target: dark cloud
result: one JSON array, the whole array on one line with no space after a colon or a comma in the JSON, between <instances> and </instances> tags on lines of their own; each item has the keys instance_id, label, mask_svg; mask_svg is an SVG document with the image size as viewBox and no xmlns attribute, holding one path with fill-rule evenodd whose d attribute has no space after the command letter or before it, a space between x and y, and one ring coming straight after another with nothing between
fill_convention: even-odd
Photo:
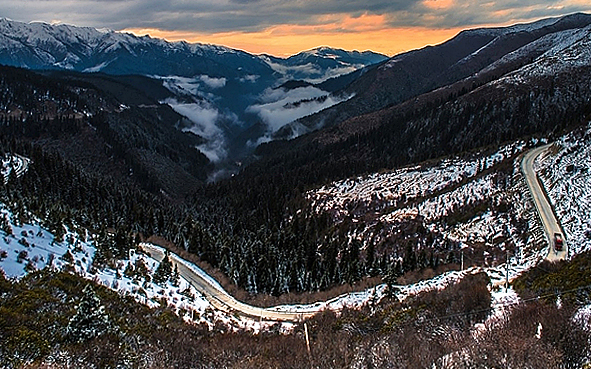
<instances>
[{"instance_id":1,"label":"dark cloud","mask_svg":"<svg viewBox=\"0 0 591 369\"><path fill-rule=\"evenodd\" d=\"M429 8L424 1L419 3L411 10L417 17L411 17L406 19L413 19L412 24L440 28L447 27L451 28L483 25L512 23L516 21L526 21L548 17L559 16L576 12L591 12L591 3L585 4L585 1L575 0L553 1L529 0L508 0L486 1L470 0L468 1L450 1L451 6L438 9ZM396 26L406 22L394 16L390 24Z\"/></svg>"},{"instance_id":2,"label":"dark cloud","mask_svg":"<svg viewBox=\"0 0 591 369\"><path fill-rule=\"evenodd\" d=\"M194 1L178 0L82 0L75 1L48 0L1 0L0 5L0 15L21 21L41 20L49 22L58 21L71 24L119 29L130 28L151 28L208 33L232 31L257 31L276 25L286 24L295 25L321 25L335 21L335 15L346 14L355 17L368 14L385 16L391 27L423 26L428 27L467 27L485 24L504 23L521 19L526 20L549 16L555 16L580 11L591 11L591 5L581 0L548 1L536 0L500 0L496 1L464 0L369 0L362 2L355 0L307 0L295 1L273 0L198 0Z\"/></svg>"}]
</instances>

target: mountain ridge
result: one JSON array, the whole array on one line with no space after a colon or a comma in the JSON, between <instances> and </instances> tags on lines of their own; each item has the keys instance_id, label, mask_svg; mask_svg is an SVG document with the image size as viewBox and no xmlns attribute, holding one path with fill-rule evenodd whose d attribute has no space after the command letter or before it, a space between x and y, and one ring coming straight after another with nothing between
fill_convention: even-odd
<instances>
[{"instance_id":1,"label":"mountain ridge","mask_svg":"<svg viewBox=\"0 0 591 369\"><path fill-rule=\"evenodd\" d=\"M463 31L451 39L439 45L422 48L397 55L382 64L373 65L361 76L350 82L343 90L356 96L345 102L294 122L278 133L277 138L289 138L294 136L294 132L309 131L317 128L322 121L322 128L336 125L351 118L399 104L409 99L459 81L480 71L506 55L546 35L570 29L581 28L591 24L591 15L583 13L576 13L564 17L547 19L527 24L498 28L482 28Z\"/></svg>"}]
</instances>

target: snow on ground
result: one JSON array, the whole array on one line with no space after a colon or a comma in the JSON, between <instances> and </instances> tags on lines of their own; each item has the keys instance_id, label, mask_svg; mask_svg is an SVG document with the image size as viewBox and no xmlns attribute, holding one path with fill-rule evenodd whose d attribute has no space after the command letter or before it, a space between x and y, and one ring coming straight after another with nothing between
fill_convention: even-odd
<instances>
[{"instance_id":1,"label":"snow on ground","mask_svg":"<svg viewBox=\"0 0 591 369\"><path fill-rule=\"evenodd\" d=\"M587 305L582 307L577 311L573 317L573 321L579 324L582 328L586 330L591 331L591 305Z\"/></svg>"},{"instance_id":2,"label":"snow on ground","mask_svg":"<svg viewBox=\"0 0 591 369\"><path fill-rule=\"evenodd\" d=\"M514 165L513 178L506 178L495 171L494 166L506 160L511 160L526 149L525 142L520 141L505 146L489 155L477 154L468 159L446 159L429 166L417 166L340 181L306 193L316 213L328 212L337 223L349 218L354 225L350 229L348 238L360 240L364 248L371 242L375 245L390 241L390 237L398 237L404 224L420 223L432 233L463 247L486 249L483 255L478 255L480 266L487 266L504 262L500 256L508 247L517 252L515 264L519 264L525 258L539 259L537 252L531 246L533 238L524 230L534 228L527 214L526 197L527 189L520 188L519 165ZM421 247L445 247L443 245L419 243ZM474 211L475 215L468 219L463 219L467 211ZM505 211L493 211L493 207L509 209ZM473 210L479 206L485 210Z\"/></svg>"},{"instance_id":3,"label":"snow on ground","mask_svg":"<svg viewBox=\"0 0 591 369\"><path fill-rule=\"evenodd\" d=\"M0 209L0 219L8 219L12 234L0 230L0 266L8 278L20 278L31 271L48 267L58 270L67 270L112 289L123 295L129 295L139 302L154 308L164 303L171 307L188 322L204 323L212 327L218 321L233 329L248 329L256 332L273 326L275 322L262 322L213 310L204 297L184 280L180 278L178 287L168 282L162 286L137 277L130 277L124 274L129 265L136 265L140 259L152 274L158 266L158 262L144 254L131 250L128 259L118 261L115 267L94 270L91 265L96 250L92 241L85 241L76 234L67 231L63 241L56 240L54 235L37 224L16 225L10 213L3 205ZM271 310L303 313L328 309L337 311L345 307L355 308L373 302L377 302L384 296L386 288L383 284L362 292L346 294L330 300L307 305L284 305L271 308ZM456 271L443 274L432 279L405 286L396 286L395 294L400 301L424 291L441 289L462 279L466 274L480 272L481 268L473 268L463 271ZM195 265L186 261L182 261L220 289L219 284ZM287 331L294 325L284 322L280 329Z\"/></svg>"},{"instance_id":4,"label":"snow on ground","mask_svg":"<svg viewBox=\"0 0 591 369\"><path fill-rule=\"evenodd\" d=\"M498 182L498 174L491 169L494 165L513 157L525 149L525 142L518 142L505 146L491 155L476 155L469 159L447 159L430 166L417 166L340 181L306 193L316 213L329 212L338 223L349 217L353 223L359 223L362 227L352 231L350 237L361 240L365 247L369 239L376 243L387 237L390 233L383 233L384 225L394 226L406 220L419 220L429 229L445 235L446 239L467 244L482 243L491 246L495 243L500 244L500 239L508 239L519 248L523 247L523 241L517 236L518 232L515 228L515 214L488 211L469 220L452 225L447 224L446 217L455 214L462 214L464 207L486 202L496 205L503 203L514 203L507 193L506 183Z\"/></svg>"},{"instance_id":5,"label":"snow on ground","mask_svg":"<svg viewBox=\"0 0 591 369\"><path fill-rule=\"evenodd\" d=\"M492 327L504 324L505 318L512 308L520 302L520 299L516 292L511 288L500 288L495 290L491 291L491 313L483 323L478 323L473 327L473 331L472 333L475 339L478 339L482 334Z\"/></svg>"},{"instance_id":6,"label":"snow on ground","mask_svg":"<svg viewBox=\"0 0 591 369\"><path fill-rule=\"evenodd\" d=\"M541 156L537 162L541 179L555 209L558 218L562 225L569 251L570 256L586 251L591 249L591 123L585 131L567 135L558 140L552 148L556 154Z\"/></svg>"},{"instance_id":7,"label":"snow on ground","mask_svg":"<svg viewBox=\"0 0 591 369\"><path fill-rule=\"evenodd\" d=\"M140 258L152 273L158 265L156 261L144 255L131 252L129 260L120 260L114 268L107 268L99 270L91 266L96 250L93 240L86 240L78 234L67 231L62 241L57 239L54 235L37 223L17 225L11 213L6 209L4 205L0 204L0 220L3 226L0 232L0 267L4 272L7 278L19 279L29 272L49 267L58 270L66 270L111 288L125 295L131 295L137 300L152 307L159 305L158 299L164 298L177 309L187 308L187 297L178 293L189 288L187 281L180 281L178 288L170 285L162 287L152 283L142 283L137 279L133 279L123 274L129 263L135 265ZM196 300L195 306L204 309L207 305ZM193 290L188 290L194 295L199 295Z\"/></svg>"},{"instance_id":8,"label":"snow on ground","mask_svg":"<svg viewBox=\"0 0 591 369\"><path fill-rule=\"evenodd\" d=\"M36 222L18 225L10 211L0 202L0 268L8 279L19 279L32 271L48 268L70 272L103 285L125 296L130 296L138 302L153 308L166 304L187 322L207 324L211 329L219 322L232 329L246 329L256 332L269 328L274 322L261 322L228 314L220 311L214 311L207 300L183 278L179 278L178 286L169 281L160 285L147 280L143 277L126 275L125 270L130 266L138 265L138 261L146 265L149 275L153 274L160 263L144 254L131 249L127 259L117 261L116 265L99 269L93 267L92 263L96 250L93 240L86 236L82 237L75 233L66 231L63 240L59 240L51 233ZM285 324L284 330L289 329L292 324Z\"/></svg>"},{"instance_id":9,"label":"snow on ground","mask_svg":"<svg viewBox=\"0 0 591 369\"><path fill-rule=\"evenodd\" d=\"M546 49L551 45L541 43L545 41L551 42L553 46L532 62L508 74L497 80L491 83L500 87L502 87L507 84L520 85L527 83L527 81L540 76L555 76L570 69L587 66L591 65L591 53L588 52L591 45L591 25L574 31L566 31L547 36L536 43L541 47Z\"/></svg>"},{"instance_id":10,"label":"snow on ground","mask_svg":"<svg viewBox=\"0 0 591 369\"><path fill-rule=\"evenodd\" d=\"M8 277L19 278L29 271L47 267L58 269L67 269L95 282L102 284L125 295L130 295L137 301L152 307L165 303L189 321L203 322L212 326L218 321L232 328L246 328L256 332L271 326L274 322L261 322L213 310L202 295L181 278L177 287L169 282L161 286L137 277L128 277L125 272L129 265L136 265L140 259L152 274L158 266L158 262L139 252L131 251L128 259L118 261L116 265L99 270L90 266L96 250L93 241L85 240L73 233L67 231L63 241L58 242L52 234L37 224L16 225L10 212L2 205L0 219L5 219L12 230L11 235L1 231L0 250L6 251L7 256L0 261L0 268L4 269ZM407 168L385 175L374 175L362 180L344 181L335 187L337 192L349 188L344 193L344 197L350 196L348 191L368 201L372 200L370 196L380 187L386 190L379 195L395 202L404 192L407 197L418 197L441 191L440 198L430 199L439 206L468 194L487 193L491 178L484 176L475 181L483 185L470 187L459 185L465 178L472 177L519 151L523 150L523 143L507 146L492 155L475 159L471 161L446 160L430 168ZM343 295L328 301L305 305L286 305L270 308L277 311L303 312L318 311L325 309L339 310L346 306L353 308L369 303L378 301L385 295L386 285L380 285L369 290ZM466 270L450 272L415 284L395 287L395 295L401 300L424 291L440 289L458 281L468 273L480 272L479 267ZM217 282L195 265L183 262L218 289L223 290ZM428 203L419 205L418 209L433 219L440 217L442 212L436 213ZM500 271L490 270L501 281L504 277L504 268L500 266ZM511 277L520 272L517 263L510 270ZM283 324L281 329L289 331L291 324ZM490 217L485 214L479 220L487 222ZM450 186L457 187L449 192L442 191ZM335 190L324 188L325 194Z\"/></svg>"},{"instance_id":11,"label":"snow on ground","mask_svg":"<svg viewBox=\"0 0 591 369\"><path fill-rule=\"evenodd\" d=\"M494 154L469 160L445 160L430 167L412 167L338 182L307 194L318 211L331 211L336 219L357 215L352 209L360 204L371 208L381 216L382 221L397 221L400 217L421 215L434 222L464 202L504 195L517 205L517 213L524 214L527 209L524 190L514 189L514 195L502 194L500 189L495 187L491 173L482 173L494 165L524 150L525 144L520 142L502 148ZM125 276L125 269L141 260L153 274L159 263L140 252L130 252L128 260L121 260L114 266L96 271L90 266L96 249L93 242L68 231L61 242L36 223L17 225L6 207L0 204L0 266L10 278L19 278L33 270L47 267L70 270L153 307L165 302L188 321L207 323L211 327L220 322L232 329L248 329L255 332L275 326L275 322L262 322L214 310L198 291L181 278L177 287L169 282L163 286ZM591 176L588 169L591 163L591 127L585 133L563 137L556 148L557 154L543 157L537 164L542 173L542 178L565 229L567 241L573 253L577 253L591 249ZM453 271L410 285L395 286L394 293L400 301L424 291L442 289L460 280L469 273L485 272L491 277L492 305L494 311L489 320L502 313L517 301L516 292L502 288L507 277L512 280L526 270L538 264L544 257L544 249L525 248L533 240L520 241L520 252L510 256L508 269L506 263L491 267L475 267L462 271ZM465 222L446 229L447 237L462 242L482 242L490 245L498 232L513 233L509 221L487 211ZM325 309L339 310L346 306L352 308L379 301L386 293L386 285L382 284L362 292L346 294L330 300L306 305L285 305L268 308L272 310L306 313ZM223 290L217 282L195 265L182 261L217 288ZM388 208L401 204L410 199L423 199L412 206L388 212ZM589 319L588 307L577 314L578 319ZM3 160L2 174L9 172L9 160ZM287 332L294 325L284 322L279 328ZM29 161L22 161L25 168Z\"/></svg>"},{"instance_id":12,"label":"snow on ground","mask_svg":"<svg viewBox=\"0 0 591 369\"><path fill-rule=\"evenodd\" d=\"M493 293L493 307L497 304L503 305L516 293L512 292L503 292L497 288L504 284L507 270L506 263L495 268L470 268L463 271L452 271L442 274L431 279L425 280L412 284L394 286L394 295L401 301L420 293L435 290L441 290L460 281L467 275L485 272L491 277L491 289ZM381 284L364 291L344 294L330 300L303 305L283 305L267 308L269 310L296 313L306 313L327 310L339 311L345 307L356 308L369 304L378 302L385 296L387 285ZM182 259L172 253L170 258L174 258L200 275L221 292L232 298L218 283L197 266L192 263ZM509 274L509 279L512 280L533 264L539 262L539 258L532 258L531 263L518 264L514 258L510 259ZM257 331L273 323L257 322L247 318L239 318L241 326ZM288 330L290 325L283 322L283 329ZM226 321L228 324L237 324L237 321ZM221 322L225 320L220 318Z\"/></svg>"},{"instance_id":13,"label":"snow on ground","mask_svg":"<svg viewBox=\"0 0 591 369\"><path fill-rule=\"evenodd\" d=\"M521 142L503 148L493 155L468 161L448 160L426 169L418 167L406 168L391 173L371 175L363 178L341 181L308 194L318 208L328 206L337 218L349 213L348 207L351 202L363 202L371 204L376 196L387 201L389 205L394 205L403 197L419 197L440 191L440 195L431 198L415 207L413 211L422 214L432 220L438 219L445 214L450 204L459 204L479 196L483 198L499 195L496 191L489 173L462 185L458 185L467 178L473 177L497 163L523 150L525 145ZM510 255L508 268L506 263L491 267L476 267L461 271L452 271L411 285L395 286L395 294L400 301L424 291L442 289L462 279L467 274L485 271L491 279L492 306L493 312L486 323L492 324L503 316L519 299L512 289L507 290L503 287L506 279L512 280L544 259L546 249L526 248L534 240L528 239L517 246L523 247L518 253ZM362 292L346 294L330 300L306 305L285 305L269 308L278 311L303 312L319 311L324 309L339 310L346 306L353 308L373 302L378 302L386 293L386 285L382 284ZM508 234L514 231L508 227L509 222L488 211L464 223L460 224L450 230L448 237L460 240L472 240L488 242L495 238L495 231L505 229ZM551 191L565 196L569 194L572 202L579 204L574 213L582 214L580 208L590 205L591 191L585 184L590 183L585 168L589 167L590 145L586 143L584 152L571 150L570 155L577 158L562 164L562 168L568 166L573 160L576 164L571 177L568 182L561 184L567 188L576 187L575 191L558 190L553 187ZM514 194L509 196L509 200L517 202L517 212L525 213L527 208L524 191L517 188ZM441 191L452 186L451 191ZM564 170L560 173L560 178L564 177ZM550 166L560 168L553 162ZM591 141L591 132L586 135ZM572 203L568 209L573 209ZM570 157L564 153L563 157Z\"/></svg>"},{"instance_id":14,"label":"snow on ground","mask_svg":"<svg viewBox=\"0 0 591 369\"><path fill-rule=\"evenodd\" d=\"M10 175L13 172L18 176L22 175L28 168L30 161L30 159L24 157L19 155L7 155L0 159L0 178L1 176L6 183Z\"/></svg>"},{"instance_id":15,"label":"snow on ground","mask_svg":"<svg viewBox=\"0 0 591 369\"><path fill-rule=\"evenodd\" d=\"M450 203L461 203L481 193L483 197L499 195L491 185L489 174L462 186L453 186L466 177L471 177L518 150L523 152L523 142L513 146L509 145L488 158L470 161L444 161L432 168L411 167L388 173L382 173L337 182L307 194L314 204L316 211L330 211L337 219L354 214L351 204L365 203L370 204L377 198L387 201L387 205L396 205L405 193L407 197L419 197L452 186L456 188L426 201L411 209L400 209L384 215L383 220L397 221L406 216L415 216L419 213L428 218L436 219L444 214ZM591 249L591 185L591 126L580 138L569 134L560 140L561 148L557 154L544 156L538 164L542 173L543 182L549 193L565 229L568 244L574 254ZM504 285L507 278L511 281L543 260L549 249L532 247L536 237L531 233L526 241L514 239L519 251L509 256L508 267L506 262L496 266L471 268L464 271L452 271L411 285L395 286L396 296L401 300L424 291L441 289L460 280L468 273L486 272L491 279L492 313L486 323L498 320L520 300L512 288L505 290ZM491 245L497 231L505 229L510 235L513 231L506 220L488 211L447 231L448 237L462 241L479 241ZM362 292L347 294L328 301L307 305L286 305L272 308L280 311L305 312L326 308L338 310L344 306L357 307L372 301L379 301L384 295L387 286L383 284ZM521 187L514 188L508 198L516 207L516 211L522 215L533 209L526 199L528 195L523 183ZM576 315L577 319L587 319L588 324L591 308L585 307ZM529 220L531 232L535 233L535 225ZM514 167L520 167L517 160Z\"/></svg>"},{"instance_id":16,"label":"snow on ground","mask_svg":"<svg viewBox=\"0 0 591 369\"><path fill-rule=\"evenodd\" d=\"M307 193L307 197L312 201L313 208L318 212L330 209L337 219L352 213L352 208L357 208L362 205L378 210L397 205L401 203L431 195L459 184L523 150L525 146L525 142L519 142L514 144L505 146L489 156L472 158L472 160L454 159L446 159L431 167L413 166L385 173L377 173L362 177L335 182L332 184ZM381 208L374 208L378 202Z\"/></svg>"},{"instance_id":17,"label":"snow on ground","mask_svg":"<svg viewBox=\"0 0 591 369\"><path fill-rule=\"evenodd\" d=\"M511 305L507 302L516 300L517 296L513 290L506 291L499 287L504 285L506 276L506 263L496 268L486 268L474 267L461 271L452 271L441 274L433 278L406 285L394 285L394 294L399 301L403 301L409 297L417 295L420 293L436 290L441 290L462 280L466 275L486 272L491 279L491 283L490 287L493 298L492 306L495 310L498 306ZM387 287L384 283L364 291L345 294L330 300L306 305L283 305L270 308L270 310L305 313L326 310L333 310L338 311L345 307L354 308L360 307L369 303L377 303L385 296ZM516 264L510 264L509 271L509 281L515 278L528 268L526 265Z\"/></svg>"},{"instance_id":18,"label":"snow on ground","mask_svg":"<svg viewBox=\"0 0 591 369\"><path fill-rule=\"evenodd\" d=\"M94 254L94 249L76 239L73 239L69 233L64 242L57 242L51 233L37 225L25 224L18 226L14 223L6 224L11 218L11 214L4 209L0 209L0 219L3 225L0 242L0 265L8 278L20 278L27 272L48 267L60 268L67 263L63 260L69 250L73 260L70 264L76 272L82 272L88 268ZM10 232L6 232L8 228Z\"/></svg>"}]
</instances>

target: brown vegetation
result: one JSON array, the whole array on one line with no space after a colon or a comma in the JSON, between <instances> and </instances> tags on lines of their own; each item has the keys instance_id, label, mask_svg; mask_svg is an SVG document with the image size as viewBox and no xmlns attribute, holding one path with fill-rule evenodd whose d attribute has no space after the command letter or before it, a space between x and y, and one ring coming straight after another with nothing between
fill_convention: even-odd
<instances>
[{"instance_id":1,"label":"brown vegetation","mask_svg":"<svg viewBox=\"0 0 591 369\"><path fill-rule=\"evenodd\" d=\"M443 290L423 293L402 302L387 298L359 309L346 309L338 313L327 311L316 316L307 322L311 346L310 356L307 351L303 325L297 325L290 334L279 334L273 329L256 335L243 331L230 332L210 331L203 326L187 325L166 308L149 309L99 286L93 286L116 330L75 345L63 339L63 328L76 312L81 290L89 283L73 275L37 272L16 283L0 278L0 366L10 367L45 368L87 367L115 368L119 366L143 368L372 368L577 368L585 365L591 356L589 345L591 334L571 319L578 306L566 303L561 307L541 301L523 303L491 319L489 280L485 274L469 275L458 283ZM482 323L481 328L475 329L475 323Z\"/></svg>"}]
</instances>

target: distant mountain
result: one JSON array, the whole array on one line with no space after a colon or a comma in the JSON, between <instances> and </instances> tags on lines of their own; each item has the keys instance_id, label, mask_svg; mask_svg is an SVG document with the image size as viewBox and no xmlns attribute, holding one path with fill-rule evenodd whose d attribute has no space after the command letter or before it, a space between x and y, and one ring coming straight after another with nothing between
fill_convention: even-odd
<instances>
[{"instance_id":1,"label":"distant mountain","mask_svg":"<svg viewBox=\"0 0 591 369\"><path fill-rule=\"evenodd\" d=\"M157 92L157 97L193 122L193 126L185 128L205 138L209 143L203 151L214 162L231 161L249 151L252 143L275 131L277 126L318 111L332 104L307 104L306 102L321 95L327 96L332 91L307 90L298 94L304 102L304 108L281 111L266 117L257 107L269 103L268 89L274 88L292 80L304 80L308 83L319 83L336 76L343 75L388 58L372 52L348 51L323 47L301 53L286 59L265 55L258 56L242 51L220 46L182 42L171 42L146 36L139 37L131 34L85 27L18 22L0 18L0 64L36 70L66 70L87 73L102 73L110 75L136 75L151 76L170 93ZM298 98L291 96L288 103L298 103Z\"/></svg>"},{"instance_id":2,"label":"distant mountain","mask_svg":"<svg viewBox=\"0 0 591 369\"><path fill-rule=\"evenodd\" d=\"M389 58L384 55L370 51L349 51L326 47L319 47L314 49L301 52L287 58L280 58L262 54L261 58L267 62L274 70L285 75L288 78L294 80L305 80L309 82L321 83L328 79L347 74L370 65L382 62Z\"/></svg>"},{"instance_id":3,"label":"distant mountain","mask_svg":"<svg viewBox=\"0 0 591 369\"><path fill-rule=\"evenodd\" d=\"M501 29L466 31L442 45L402 55L372 69L354 81L350 89L365 83L374 94L359 91L355 97L285 127L276 134L293 135L287 128L305 132L306 125L318 124L319 119L326 118L326 127L291 140L280 140L261 145L256 152L264 160L254 164L253 170L286 173L298 172L298 185L302 179L317 184L332 180L454 154L489 145L495 147L504 142L529 135L553 135L588 121L591 117L591 89L587 81L591 78L591 15L577 14L571 16ZM453 59L458 59L446 69L421 67L424 74L410 74L412 67L431 60L424 55L445 57L443 51L458 52ZM434 76L434 81L454 80L436 88L424 75ZM469 40L480 40L470 48L475 50L460 58ZM408 80L401 87L390 81L402 81L404 76ZM421 94L411 94L422 89L430 90ZM385 101L396 101L381 108ZM406 58L415 59L415 63L408 63ZM452 71L463 73L452 76ZM386 79L382 83L377 76Z\"/></svg>"},{"instance_id":4,"label":"distant mountain","mask_svg":"<svg viewBox=\"0 0 591 369\"><path fill-rule=\"evenodd\" d=\"M323 47L300 53L286 59L269 56L256 56L243 51L220 46L197 43L171 42L147 36L140 37L127 33L66 25L52 25L44 23L24 23L0 18L0 64L31 69L64 69L85 72L100 72L117 75L133 74L192 77L198 75L231 78L247 78L251 75L268 82L270 78L275 79L279 75L291 75L281 68L301 67L294 79L315 78L336 73L343 68L358 68L386 60L386 56L368 51L363 52L342 50ZM312 68L306 72L306 67Z\"/></svg>"},{"instance_id":5,"label":"distant mountain","mask_svg":"<svg viewBox=\"0 0 591 369\"><path fill-rule=\"evenodd\" d=\"M325 65L330 65L329 61L331 60L338 64L334 65L362 65L366 66L372 64L376 64L389 58L384 55L370 51L359 52L355 50L351 51L327 47L320 47L310 50L301 52L286 59L286 62L290 65L301 65L306 63L319 64L325 63ZM321 60L324 62L319 62Z\"/></svg>"},{"instance_id":6,"label":"distant mountain","mask_svg":"<svg viewBox=\"0 0 591 369\"><path fill-rule=\"evenodd\" d=\"M66 25L52 25L44 23L23 23L0 18L0 64L33 69L64 69L85 72L102 72L110 74L176 75L190 77L202 74L213 76L240 77L252 74L267 78L273 74L273 70L256 56L241 51L219 46L200 44L190 44L186 42L169 42L147 36L139 37L131 34L85 27L77 27Z\"/></svg>"},{"instance_id":7,"label":"distant mountain","mask_svg":"<svg viewBox=\"0 0 591 369\"><path fill-rule=\"evenodd\" d=\"M462 31L455 37L440 45L427 47L395 56L385 63L375 65L353 79L341 84L344 88L343 92L354 96L354 98L308 117L302 119L281 131L277 137L291 137L304 131L334 125L351 118L379 110L385 107L395 105L425 93L454 83L479 73L485 73L488 80L497 78L503 74L516 69L530 62L556 44L558 40L552 41L552 37L562 32L579 30L591 24L591 15L583 14L574 14L560 18L547 19L532 23L500 28L486 28ZM522 56L514 54L519 49ZM339 83L337 78L332 84ZM350 78L348 75L340 78Z\"/></svg>"}]
</instances>

